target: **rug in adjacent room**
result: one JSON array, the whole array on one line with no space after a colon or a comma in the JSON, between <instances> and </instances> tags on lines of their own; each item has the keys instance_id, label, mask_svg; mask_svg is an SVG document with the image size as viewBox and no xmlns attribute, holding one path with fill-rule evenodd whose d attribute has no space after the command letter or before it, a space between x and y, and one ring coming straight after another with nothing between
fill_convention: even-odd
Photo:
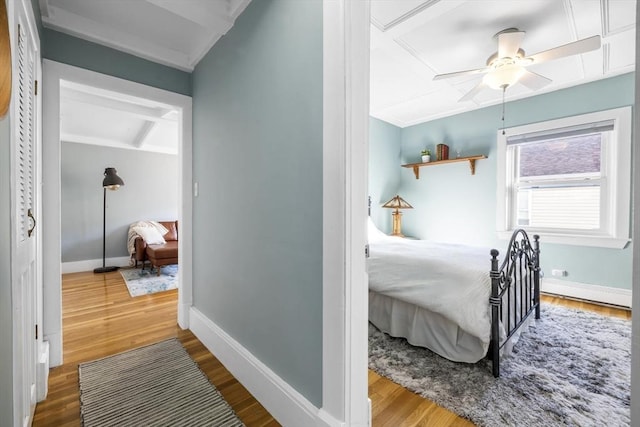
<instances>
[{"instance_id":1,"label":"rug in adjacent room","mask_svg":"<svg viewBox=\"0 0 640 427\"><path fill-rule=\"evenodd\" d=\"M480 426L565 426L596 427L630 426L630 416L631 321L607 317L594 313L565 308L560 306L542 305L542 317L524 333L514 348L514 353L502 361L500 379L493 378L490 363L486 359L474 364L456 363L441 357L426 349L410 346L405 339L391 337L369 325L369 367L379 374L469 420Z\"/></svg>"},{"instance_id":2,"label":"rug in adjacent room","mask_svg":"<svg viewBox=\"0 0 640 427\"><path fill-rule=\"evenodd\" d=\"M162 266L158 277L156 269L144 268L146 269L133 268L123 269L119 270L125 281L129 293L133 297L144 295L175 289L178 287L178 264L174 265Z\"/></svg>"},{"instance_id":3,"label":"rug in adjacent room","mask_svg":"<svg viewBox=\"0 0 640 427\"><path fill-rule=\"evenodd\" d=\"M84 427L137 426L187 426L191 427L206 426L244 426L233 410L182 346L176 338L79 365L81 416Z\"/></svg>"}]
</instances>

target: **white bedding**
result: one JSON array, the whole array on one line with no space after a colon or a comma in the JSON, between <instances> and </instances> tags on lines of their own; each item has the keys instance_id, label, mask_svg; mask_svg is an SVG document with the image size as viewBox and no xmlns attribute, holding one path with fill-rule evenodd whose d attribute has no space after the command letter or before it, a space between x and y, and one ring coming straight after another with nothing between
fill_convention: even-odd
<instances>
[{"instance_id":1,"label":"white bedding","mask_svg":"<svg viewBox=\"0 0 640 427\"><path fill-rule=\"evenodd\" d=\"M483 248L390 237L372 239L370 233L370 256L368 260L369 288L373 292L400 300L429 310L442 316L457 325L464 331L480 339L482 343L488 345L490 338L490 328L491 322L489 300L491 289L491 282L489 277L490 263L489 249Z\"/></svg>"},{"instance_id":2,"label":"white bedding","mask_svg":"<svg viewBox=\"0 0 640 427\"><path fill-rule=\"evenodd\" d=\"M407 239L389 236L381 232L369 218L368 230L370 253L368 260L369 286L369 320L379 329L391 335L406 338L411 344L428 348L440 355L453 361L475 363L486 355L490 341L491 317L489 299L491 292L490 268L491 262L490 249L486 248ZM520 305L520 286L514 286L513 291L503 297L503 304L511 309L503 310L499 330L501 346L501 356L508 356L521 334L534 321L534 316L528 317L507 343L502 343L507 335L503 325L509 312L511 317L509 324L514 325Z\"/></svg>"}]
</instances>

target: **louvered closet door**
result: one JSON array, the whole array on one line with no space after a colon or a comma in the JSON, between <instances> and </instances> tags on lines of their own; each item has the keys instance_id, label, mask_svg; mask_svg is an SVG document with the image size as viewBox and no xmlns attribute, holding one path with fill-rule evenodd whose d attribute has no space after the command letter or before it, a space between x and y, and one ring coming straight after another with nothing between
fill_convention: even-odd
<instances>
[{"instance_id":1,"label":"louvered closet door","mask_svg":"<svg viewBox=\"0 0 640 427\"><path fill-rule=\"evenodd\" d=\"M12 36L14 41L12 54L13 70L13 87L11 117L12 135L12 231L14 235L12 241L12 283L14 371L14 425L30 425L36 402L37 334L36 330L37 308L37 269L36 256L37 252L36 225L37 200L36 170L37 128L36 124L37 114L36 78L39 61L38 43L33 25L29 25L25 11L25 0L17 0L15 4Z\"/></svg>"}]
</instances>

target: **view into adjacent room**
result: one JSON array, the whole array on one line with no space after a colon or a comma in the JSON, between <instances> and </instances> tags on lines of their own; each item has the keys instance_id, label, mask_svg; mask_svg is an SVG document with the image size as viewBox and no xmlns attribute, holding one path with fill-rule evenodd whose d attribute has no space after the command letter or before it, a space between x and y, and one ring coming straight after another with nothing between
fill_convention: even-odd
<instances>
[{"instance_id":1,"label":"view into adjacent room","mask_svg":"<svg viewBox=\"0 0 640 427\"><path fill-rule=\"evenodd\" d=\"M569 418L579 425L628 422L629 401L615 398L602 417L581 413L567 391L586 380L582 366L572 365L575 357L606 366L622 380L616 388L630 390L630 323L591 315L590 310L630 320L633 244L630 240L631 136L634 93L636 2L541 1L371 2L369 189L370 202L369 245L370 392L374 419L394 419L401 410L409 418L433 425L454 425L462 417L482 425L553 425ZM529 240L515 251L530 260L522 271L539 261L539 283L533 269L511 283L526 282L522 292L496 299L491 293L492 277L505 278L493 272L490 250L496 248L499 267L515 248L507 243L519 226L529 232ZM493 347L492 307L504 314L496 328L502 346L507 332L527 324L509 356L500 362L500 383L494 383L487 355ZM535 381L520 382L517 378L526 370L553 378L555 401L566 399L557 418L544 418L534 410L554 405L523 391L546 388ZM611 349L611 354L588 354L593 329L610 338L597 344ZM529 348L545 349L544 357L562 370L536 364L537 356ZM431 401L421 402L394 389L394 382ZM571 341L579 356L562 358L564 343ZM586 340L570 339L548 325L559 326ZM432 401L453 412L424 415L435 408ZM582 396L593 406L601 405L599 390L595 396ZM564 311L554 305L558 302L584 311ZM535 255L534 233L540 235L540 253ZM385 399L393 390L403 396L402 400ZM542 304L537 308L536 285L542 290ZM501 404L483 399L487 392L497 397ZM506 327L505 317L515 320L516 326ZM518 251L530 244L532 252ZM541 309L540 321L531 322ZM496 384L509 384L501 392ZM500 353L508 354L510 343ZM465 289L461 283L475 284Z\"/></svg>"},{"instance_id":2,"label":"view into adjacent room","mask_svg":"<svg viewBox=\"0 0 640 427\"><path fill-rule=\"evenodd\" d=\"M63 274L92 271L106 282L109 276L105 273L118 270L131 298L177 288L178 283L179 189L181 178L179 174L179 112L177 108L154 101L63 80L60 93L61 185L61 258ZM107 169L121 179L122 185L102 187L107 178ZM105 286L105 292L116 291L111 287Z\"/></svg>"}]
</instances>

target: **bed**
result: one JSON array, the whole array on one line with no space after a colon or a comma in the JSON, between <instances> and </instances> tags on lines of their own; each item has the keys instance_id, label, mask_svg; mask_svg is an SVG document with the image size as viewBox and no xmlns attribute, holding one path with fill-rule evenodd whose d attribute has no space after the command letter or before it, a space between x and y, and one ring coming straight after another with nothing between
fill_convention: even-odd
<instances>
[{"instance_id":1,"label":"bed","mask_svg":"<svg viewBox=\"0 0 640 427\"><path fill-rule=\"evenodd\" d=\"M388 236L378 230L369 218L369 254L368 263L369 285L369 321L378 329L392 336L403 337L412 345L425 347L446 358L458 362L475 363L487 356L491 359L494 377L500 375L500 358L510 353L521 332L533 318L540 318L540 296L539 239L536 234L531 242L526 232L520 229L514 232L500 262L498 250L461 245L439 243Z\"/></svg>"}]
</instances>

